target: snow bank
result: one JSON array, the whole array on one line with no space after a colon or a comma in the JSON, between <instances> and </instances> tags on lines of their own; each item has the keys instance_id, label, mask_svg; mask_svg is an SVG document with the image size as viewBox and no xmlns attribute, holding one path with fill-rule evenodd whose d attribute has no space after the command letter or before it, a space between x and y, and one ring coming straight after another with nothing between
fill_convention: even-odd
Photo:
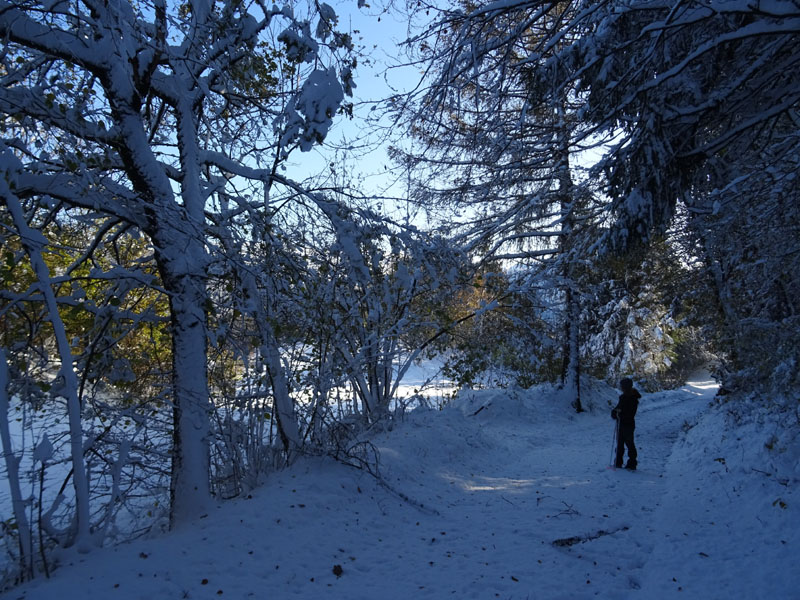
<instances>
[{"instance_id":1,"label":"snow bank","mask_svg":"<svg viewBox=\"0 0 800 600\"><path fill-rule=\"evenodd\" d=\"M70 599L235 598L461 599L698 598L793 598L800 587L799 549L797 442L778 415L765 415L755 404L732 415L724 405L707 411L714 389L696 382L678 390L644 395L637 424L640 470L634 473L608 468L612 423L602 406L616 398L616 390L598 385L590 398L597 411L576 415L556 389L465 391L441 410L419 409L369 441L379 456L379 479L326 458L301 459L289 469L271 474L264 487L243 498L222 504L192 525L163 536L155 535L88 555L61 553L61 566L50 580L40 579L13 590L11 598L50 600L68 592Z\"/></svg>"},{"instance_id":2,"label":"snow bank","mask_svg":"<svg viewBox=\"0 0 800 600\"><path fill-rule=\"evenodd\" d=\"M669 597L677 591L691 597L740 598L797 598L800 575L797 569L797 550L800 545L800 441L796 415L768 413L762 405L746 401L720 405L706 413L677 444L667 464L665 475L671 482L654 528L666 532L659 538L648 563L648 578L642 587L657 597Z\"/></svg>"},{"instance_id":3,"label":"snow bank","mask_svg":"<svg viewBox=\"0 0 800 600\"><path fill-rule=\"evenodd\" d=\"M549 422L553 423L572 420L574 415L570 408L573 399L569 391L553 384L541 384L528 389L508 389L462 390L451 403L452 407L466 415L481 416L482 419L494 419L499 420L525 418L535 422ZM619 392L602 381L587 378L581 380L582 390L582 403L585 410L604 414L617 403Z\"/></svg>"}]
</instances>

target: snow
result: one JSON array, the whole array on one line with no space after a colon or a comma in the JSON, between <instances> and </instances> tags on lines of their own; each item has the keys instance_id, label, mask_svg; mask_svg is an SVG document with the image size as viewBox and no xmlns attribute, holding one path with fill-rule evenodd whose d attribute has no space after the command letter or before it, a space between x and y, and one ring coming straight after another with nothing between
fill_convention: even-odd
<instances>
[{"instance_id":1,"label":"snow","mask_svg":"<svg viewBox=\"0 0 800 600\"><path fill-rule=\"evenodd\" d=\"M205 517L176 530L85 555L65 554L52 580L39 579L13 590L8 597L29 600L99 598L124 600L162 598L505 598L794 598L800 577L797 569L800 498L797 493L797 439L789 438L778 422L753 406L735 409L740 423L733 429L729 405L709 407L717 387L708 379L699 379L678 390L643 395L637 419L638 472L610 469L613 425L607 410L618 392L597 383L583 387L590 413L572 414L556 389L466 391L441 410L415 410L396 426L372 439L380 455L382 484L366 472L323 458L307 458L276 474L250 496L218 505Z\"/></svg>"},{"instance_id":2,"label":"snow","mask_svg":"<svg viewBox=\"0 0 800 600\"><path fill-rule=\"evenodd\" d=\"M437 406L445 404L447 398L451 397L457 390L457 385L453 382L443 378L441 372L443 364L440 359L411 362L399 382L395 391L395 399L409 405L413 405L412 399L422 400L430 406Z\"/></svg>"}]
</instances>

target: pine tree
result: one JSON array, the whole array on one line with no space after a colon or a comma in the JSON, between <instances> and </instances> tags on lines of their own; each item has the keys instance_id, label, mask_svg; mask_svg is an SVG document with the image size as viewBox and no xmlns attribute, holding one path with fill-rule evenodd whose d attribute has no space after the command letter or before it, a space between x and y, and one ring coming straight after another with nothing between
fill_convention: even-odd
<instances>
[{"instance_id":1,"label":"pine tree","mask_svg":"<svg viewBox=\"0 0 800 600\"><path fill-rule=\"evenodd\" d=\"M450 207L461 220L452 219L455 238L479 259L514 266L514 289L552 287L559 289L559 342L562 360L561 381L570 391L575 409L580 411L580 349L582 332L579 307L582 291L577 265L586 257L592 240L585 231L593 226L592 213L596 199L576 182L580 177L576 155L588 146L576 115L574 86L553 86L543 98L539 86L548 84L531 78L534 65L549 58L560 45L546 45L561 22L569 19L571 7L565 3L544 8L526 5L444 11L420 44L421 55L433 67L429 86L410 114L411 131L419 141L417 152L401 157L424 183L413 190L419 203Z\"/></svg>"}]
</instances>

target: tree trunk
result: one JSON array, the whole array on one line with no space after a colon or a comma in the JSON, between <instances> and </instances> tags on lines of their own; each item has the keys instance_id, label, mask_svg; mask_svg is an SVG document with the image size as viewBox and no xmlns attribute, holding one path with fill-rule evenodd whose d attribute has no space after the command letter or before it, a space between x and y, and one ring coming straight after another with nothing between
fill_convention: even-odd
<instances>
[{"instance_id":1,"label":"tree trunk","mask_svg":"<svg viewBox=\"0 0 800 600\"><path fill-rule=\"evenodd\" d=\"M279 350L274 336L270 330L266 336L267 338L262 346L261 351L265 356L272 386L275 403L275 409L278 431L287 456L287 464L292 462L301 444L299 431L294 413L294 408L286 377L286 371L282 365ZM269 327L266 323L263 327Z\"/></svg>"},{"instance_id":2,"label":"tree trunk","mask_svg":"<svg viewBox=\"0 0 800 600\"><path fill-rule=\"evenodd\" d=\"M0 348L0 438L2 442L2 448L5 459L8 482L12 503L12 508L18 531L20 544L20 564L23 580L27 577L32 577L34 573L34 567L31 532L27 519L19 479L19 464L20 460L13 451L8 419L9 399L7 388L9 383L8 368L4 350Z\"/></svg>"},{"instance_id":3,"label":"tree trunk","mask_svg":"<svg viewBox=\"0 0 800 600\"><path fill-rule=\"evenodd\" d=\"M558 195L559 195L562 233L559 237L559 244L563 262L563 268L565 303L564 309L565 325L564 332L562 382L567 388L573 398L572 404L578 413L583 411L580 396L580 338L579 323L580 313L578 307L575 276L575 271L570 254L574 250L576 221L575 214L577 202L574 183L571 176L569 137L569 127L566 117L565 99L558 107L556 116L558 143L558 155L557 174L559 186Z\"/></svg>"},{"instance_id":4,"label":"tree trunk","mask_svg":"<svg viewBox=\"0 0 800 600\"><path fill-rule=\"evenodd\" d=\"M568 355L567 384L570 391L574 398L573 405L577 413L583 412L580 393L580 347L579 324L579 314L578 305L572 290L568 288L567 293L568 337Z\"/></svg>"},{"instance_id":5,"label":"tree trunk","mask_svg":"<svg viewBox=\"0 0 800 600\"><path fill-rule=\"evenodd\" d=\"M207 320L206 307L208 299L204 274L205 252L200 241L185 237L181 244L174 229L168 233L172 252L177 248L183 249L179 256L171 256L156 238L157 260L163 283L169 295L173 349L173 453L172 457L170 525L175 526L206 514L211 505L210 484L210 415L212 408L209 396L207 369Z\"/></svg>"},{"instance_id":6,"label":"tree trunk","mask_svg":"<svg viewBox=\"0 0 800 600\"><path fill-rule=\"evenodd\" d=\"M79 552L89 552L91 545L89 487L84 461L83 437L81 408L78 396L78 381L73 365L72 349L68 340L65 327L60 315L55 294L51 285L50 273L40 251L47 245L47 241L40 231L30 228L25 218L18 198L8 190L3 190L7 206L11 214L22 244L27 253L44 299L52 326L61 365L59 376L62 380L62 389L59 394L66 399L67 403L71 457L73 472L73 484L75 496L75 544Z\"/></svg>"},{"instance_id":7,"label":"tree trunk","mask_svg":"<svg viewBox=\"0 0 800 600\"><path fill-rule=\"evenodd\" d=\"M271 320L270 311L266 308L260 295L256 281L251 272L246 269L237 269L237 274L242 280L246 296L250 299L249 312L256 322L261 343L260 351L265 363L273 392L274 404L274 413L279 435L287 457L287 463L291 463L302 444L300 433L294 411L294 405L290 392L285 368L281 360L280 349Z\"/></svg>"}]
</instances>

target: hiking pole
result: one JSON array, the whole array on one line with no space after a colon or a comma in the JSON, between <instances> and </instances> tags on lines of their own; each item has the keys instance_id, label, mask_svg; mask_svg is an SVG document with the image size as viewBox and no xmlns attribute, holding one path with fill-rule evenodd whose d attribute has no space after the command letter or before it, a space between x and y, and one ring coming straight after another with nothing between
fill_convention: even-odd
<instances>
[{"instance_id":1,"label":"hiking pole","mask_svg":"<svg viewBox=\"0 0 800 600\"><path fill-rule=\"evenodd\" d=\"M617 445L619 426L619 420L617 417L615 420L615 426L613 438L612 442L612 446L611 461L610 466L614 469L616 462L616 457Z\"/></svg>"}]
</instances>

